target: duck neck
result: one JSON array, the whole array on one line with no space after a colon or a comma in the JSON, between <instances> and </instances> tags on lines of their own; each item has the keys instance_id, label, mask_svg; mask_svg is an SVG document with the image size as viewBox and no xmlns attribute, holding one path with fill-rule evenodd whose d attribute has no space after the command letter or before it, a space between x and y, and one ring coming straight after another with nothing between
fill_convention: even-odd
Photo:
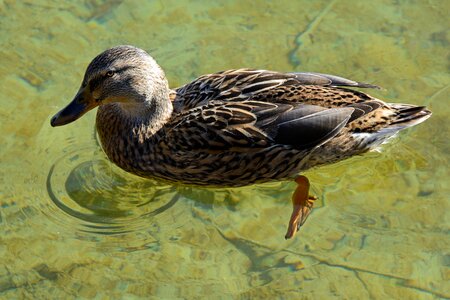
<instances>
[{"instance_id":1,"label":"duck neck","mask_svg":"<svg viewBox=\"0 0 450 300\"><path fill-rule=\"evenodd\" d=\"M139 103L130 103L126 104L117 102L106 104L100 106L97 113L96 126L102 147L109 159L122 168L128 171L132 171L136 173L140 170L138 165L139 161L137 156L140 151L144 152L148 155L152 155L153 151L152 144L152 140L157 138L157 132L167 123L171 116L173 108L168 96L167 98L154 101L147 101Z\"/></svg>"},{"instance_id":2,"label":"duck neck","mask_svg":"<svg viewBox=\"0 0 450 300\"><path fill-rule=\"evenodd\" d=\"M141 163L143 155L149 158L150 163L154 157L154 150L152 146L158 138L157 132L165 125L170 118L172 111L172 105L168 98L164 101L155 101L151 103L132 104L115 103L105 104L100 106L97 113L96 126L99 138L103 149L105 153L111 161L126 171L136 174L141 174L143 171ZM146 167L146 172L151 171L153 167L151 164Z\"/></svg>"},{"instance_id":3,"label":"duck neck","mask_svg":"<svg viewBox=\"0 0 450 300\"><path fill-rule=\"evenodd\" d=\"M129 130L132 130L134 134L144 134L148 137L155 134L158 130L162 128L172 114L173 108L172 104L168 96L163 99L153 99L149 101L145 101L140 103L116 103L116 109L119 110L119 115L122 123L127 124L130 126Z\"/></svg>"}]
</instances>

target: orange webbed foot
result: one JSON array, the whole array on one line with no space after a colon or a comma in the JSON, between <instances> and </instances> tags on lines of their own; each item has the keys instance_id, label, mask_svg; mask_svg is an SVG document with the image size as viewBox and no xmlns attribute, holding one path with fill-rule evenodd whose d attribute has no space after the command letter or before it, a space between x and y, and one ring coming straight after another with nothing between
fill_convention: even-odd
<instances>
[{"instance_id":1,"label":"orange webbed foot","mask_svg":"<svg viewBox=\"0 0 450 300\"><path fill-rule=\"evenodd\" d=\"M300 176L295 179L295 181L298 185L292 197L293 209L289 223L287 232L285 236L286 240L292 238L302 225L304 224L312 209L314 202L317 198L317 197L309 195L309 191L310 185L309 180L304 176Z\"/></svg>"}]
</instances>

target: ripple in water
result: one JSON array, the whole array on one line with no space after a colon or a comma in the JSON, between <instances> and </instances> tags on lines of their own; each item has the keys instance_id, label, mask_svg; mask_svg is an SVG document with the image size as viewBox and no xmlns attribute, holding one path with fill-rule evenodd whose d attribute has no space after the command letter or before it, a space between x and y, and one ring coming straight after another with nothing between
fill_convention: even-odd
<instances>
[{"instance_id":1,"label":"ripple in water","mask_svg":"<svg viewBox=\"0 0 450 300\"><path fill-rule=\"evenodd\" d=\"M51 218L61 225L76 231L79 238L93 238L97 241L100 236L122 236L127 235L127 239L138 239L145 244L142 234L151 235L159 230L159 227L163 226L166 231L172 225L172 216L164 217L164 213L177 203L179 196L174 187L161 184L155 181L139 178L112 167L111 163L107 161L97 147L85 147L65 154L54 163L47 176L47 190L53 204L47 212Z\"/></svg>"}]
</instances>

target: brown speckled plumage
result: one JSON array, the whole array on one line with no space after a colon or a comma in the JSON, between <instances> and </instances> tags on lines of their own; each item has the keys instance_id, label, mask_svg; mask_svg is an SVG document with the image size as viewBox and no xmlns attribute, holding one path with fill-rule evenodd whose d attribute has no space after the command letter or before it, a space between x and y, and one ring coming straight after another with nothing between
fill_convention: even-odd
<instances>
[{"instance_id":1,"label":"brown speckled plumage","mask_svg":"<svg viewBox=\"0 0 450 300\"><path fill-rule=\"evenodd\" d=\"M262 70L240 69L205 75L175 90L169 89L163 72L152 58L142 50L129 46L120 46L108 50L96 57L89 66L78 95L78 101L90 109L99 105L96 124L104 151L110 160L125 170L140 176L188 184L208 186L241 186L264 181L292 179L300 172L315 166L335 162L372 150L401 129L420 123L431 114L423 107L404 104L388 104L367 94L350 88L377 88L372 85L357 82L336 76L314 73L284 73ZM51 121L54 126L74 121L62 112Z\"/></svg>"}]
</instances>

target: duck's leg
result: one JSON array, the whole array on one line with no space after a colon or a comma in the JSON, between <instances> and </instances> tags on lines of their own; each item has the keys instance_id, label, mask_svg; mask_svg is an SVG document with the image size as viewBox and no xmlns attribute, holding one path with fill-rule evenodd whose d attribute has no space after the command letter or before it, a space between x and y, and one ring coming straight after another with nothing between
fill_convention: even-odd
<instances>
[{"instance_id":1,"label":"duck's leg","mask_svg":"<svg viewBox=\"0 0 450 300\"><path fill-rule=\"evenodd\" d=\"M304 224L312 209L314 202L317 198L309 195L309 191L310 185L309 180L304 176L299 176L294 180L298 185L292 197L293 209L289 223L287 232L285 236L286 240L292 238L302 225Z\"/></svg>"}]
</instances>

